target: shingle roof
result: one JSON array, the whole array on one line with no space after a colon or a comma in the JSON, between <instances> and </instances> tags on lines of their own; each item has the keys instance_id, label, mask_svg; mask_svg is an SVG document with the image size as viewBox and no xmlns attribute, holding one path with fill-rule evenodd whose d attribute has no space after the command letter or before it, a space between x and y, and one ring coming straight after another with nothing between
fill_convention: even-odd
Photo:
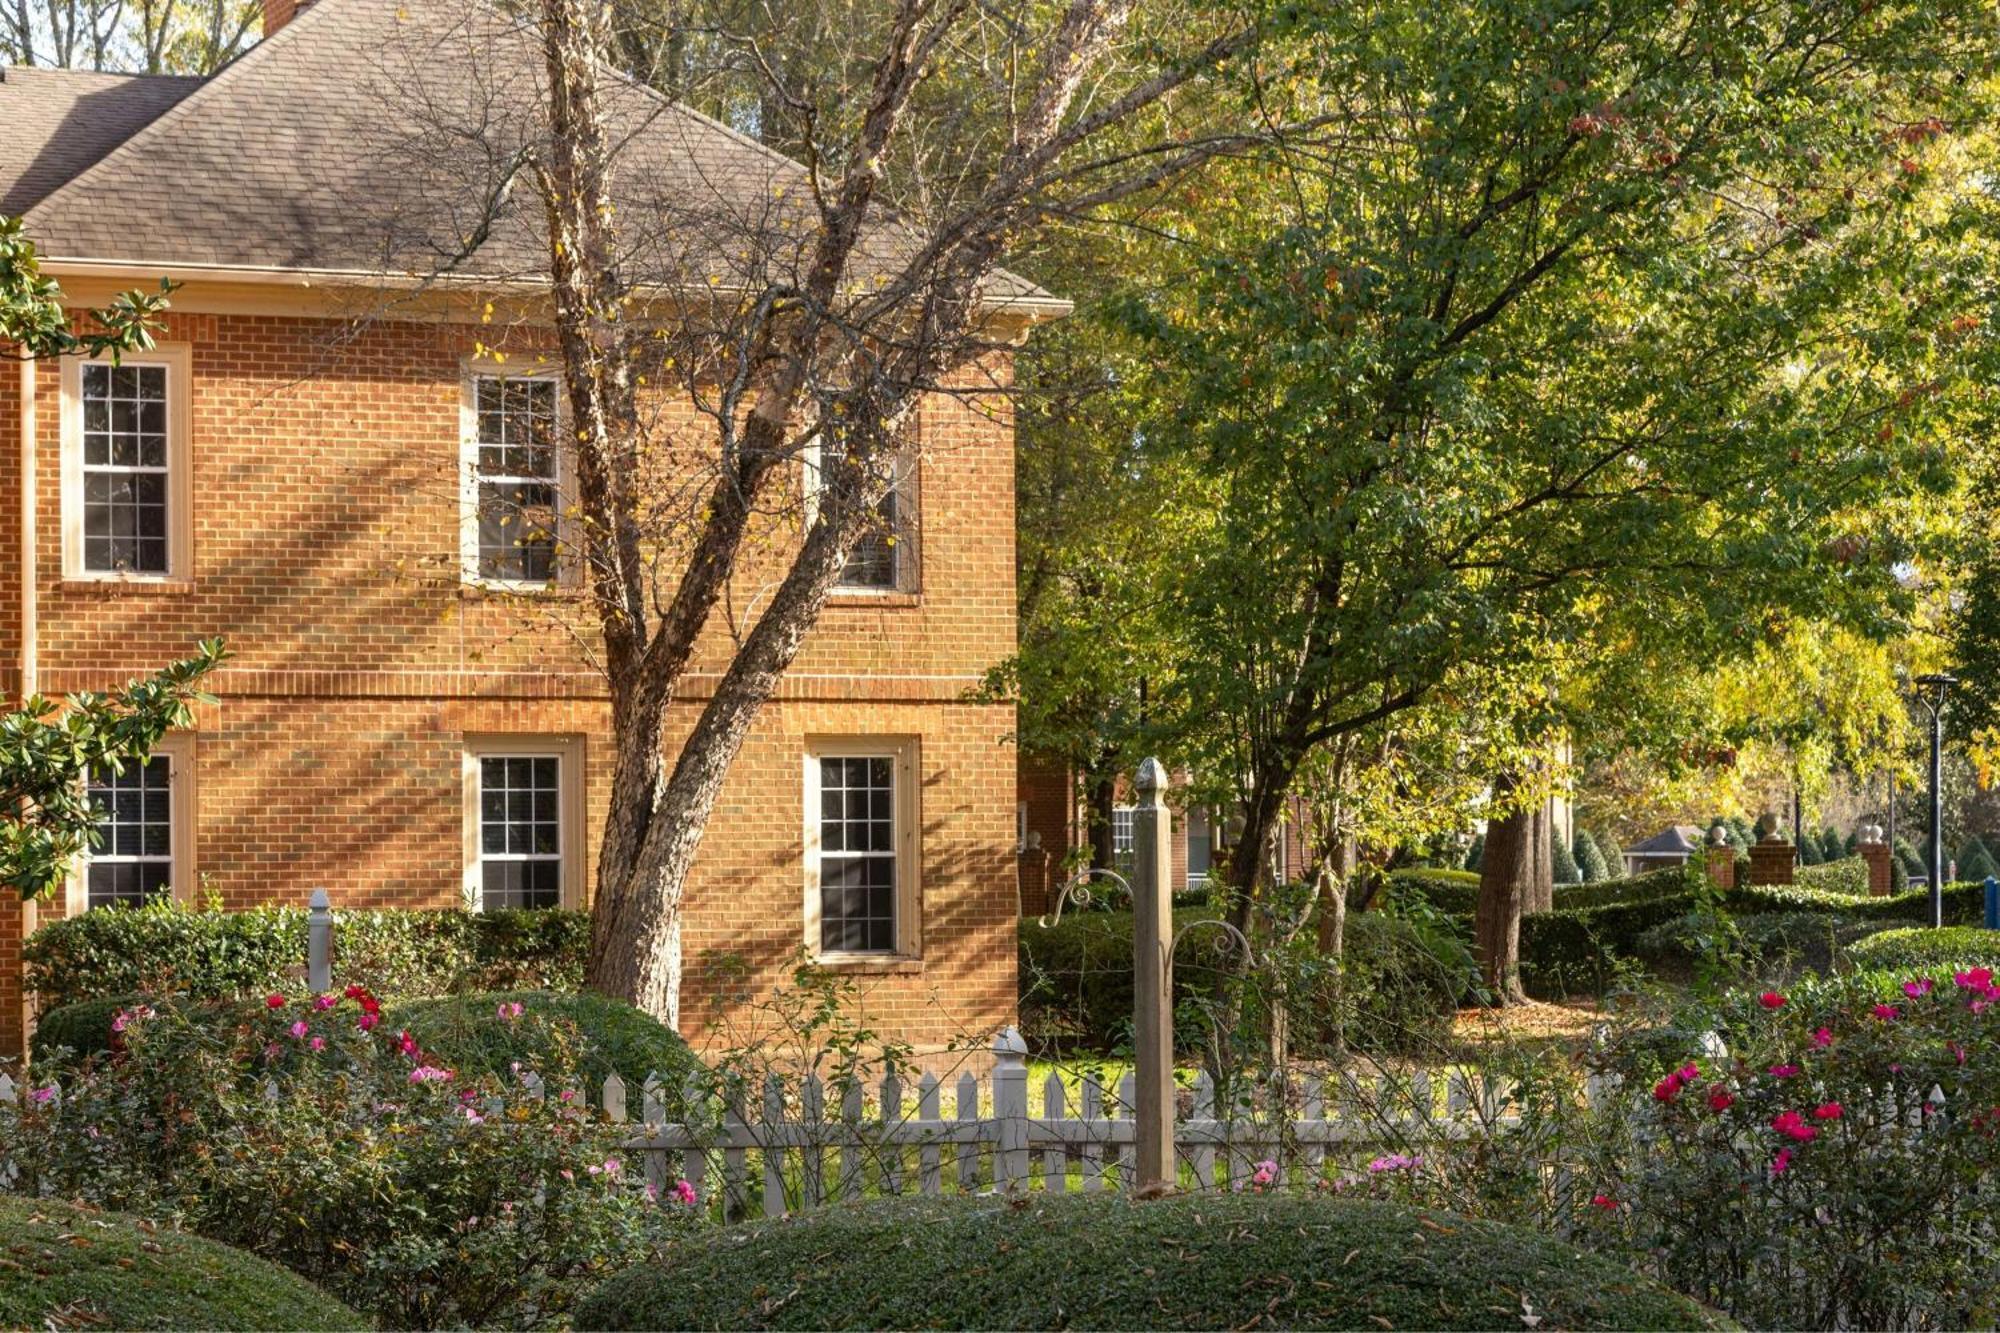
<instances>
[{"instance_id":1,"label":"shingle roof","mask_svg":"<svg viewBox=\"0 0 2000 1333\"><path fill-rule=\"evenodd\" d=\"M544 132L538 113L545 74L539 38L518 20L478 0L318 0L289 24L186 95L27 211L27 232L47 259L425 276L444 270L467 279L535 280L547 271L540 205L528 183L495 195ZM616 143L613 193L628 265L641 279L736 285L746 265L787 264L785 236L804 237L807 228L782 225L807 205L801 166L631 80L613 77L604 84L604 106ZM1000 275L988 296L1039 303L1055 299L1013 275ZM886 226L870 236L876 263L903 241Z\"/></svg>"},{"instance_id":2,"label":"shingle roof","mask_svg":"<svg viewBox=\"0 0 2000 1333\"><path fill-rule=\"evenodd\" d=\"M1628 856L1652 856L1691 855L1705 844L1705 834L1696 825L1672 826L1624 850Z\"/></svg>"},{"instance_id":3,"label":"shingle roof","mask_svg":"<svg viewBox=\"0 0 2000 1333\"><path fill-rule=\"evenodd\" d=\"M0 215L17 216L98 161L119 144L188 95L203 80L194 77L122 75L48 68L0 67L0 124L6 127L0 138Z\"/></svg>"}]
</instances>

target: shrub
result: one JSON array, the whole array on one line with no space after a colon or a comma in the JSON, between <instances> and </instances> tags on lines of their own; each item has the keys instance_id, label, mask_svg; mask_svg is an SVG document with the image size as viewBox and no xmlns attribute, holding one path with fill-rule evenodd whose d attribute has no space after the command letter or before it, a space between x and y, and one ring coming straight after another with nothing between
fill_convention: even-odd
<instances>
[{"instance_id":1,"label":"shrub","mask_svg":"<svg viewBox=\"0 0 2000 1333\"><path fill-rule=\"evenodd\" d=\"M616 1158L625 1134L564 1096L528 1097L501 1081L460 1076L377 1016L378 1002L357 986L344 997L256 1004L167 1002L126 1024L121 1055L61 1069L60 1091L31 1088L17 1106L0 1106L0 1135L19 1174L12 1188L73 1198L150 1217L175 1217L200 1232L283 1264L385 1322L402 1327L529 1325L563 1316L579 1286L642 1257L689 1217L648 1200L649 1186ZM565 1026L550 1022L542 1076L553 1089L573 1085L578 1053L561 1045Z\"/></svg>"},{"instance_id":2,"label":"shrub","mask_svg":"<svg viewBox=\"0 0 2000 1333\"><path fill-rule=\"evenodd\" d=\"M1820 911L1841 913L1859 920L1886 922L1929 922L1928 890L1920 887L1898 894L1875 897L1822 890L1805 885L1786 886L1747 886L1728 893L1723 901L1730 912L1739 916L1767 912ZM1983 920L1984 902L1983 885L1967 882L1944 885L1942 897L1946 925L1974 924Z\"/></svg>"},{"instance_id":3,"label":"shrub","mask_svg":"<svg viewBox=\"0 0 2000 1333\"><path fill-rule=\"evenodd\" d=\"M1558 885L1575 885L1584 881L1571 846L1557 838L1551 845L1553 882Z\"/></svg>"},{"instance_id":4,"label":"shrub","mask_svg":"<svg viewBox=\"0 0 2000 1333\"><path fill-rule=\"evenodd\" d=\"M1386 887L1392 903L1413 895L1418 896L1438 911L1452 915L1470 915L1476 908L1480 875L1475 871L1425 870L1406 869L1392 872L1387 878Z\"/></svg>"},{"instance_id":5,"label":"shrub","mask_svg":"<svg viewBox=\"0 0 2000 1333\"><path fill-rule=\"evenodd\" d=\"M1869 891L1867 864L1863 857L1830 858L1819 864L1803 867L1796 872L1796 880L1799 885L1816 890L1867 898Z\"/></svg>"},{"instance_id":6,"label":"shrub","mask_svg":"<svg viewBox=\"0 0 2000 1333\"><path fill-rule=\"evenodd\" d=\"M1604 854L1593 835L1586 829L1580 828L1575 832L1573 852L1583 883L1596 883L1611 880L1612 874Z\"/></svg>"},{"instance_id":7,"label":"shrub","mask_svg":"<svg viewBox=\"0 0 2000 1333\"><path fill-rule=\"evenodd\" d=\"M298 907L263 906L240 911L195 909L163 900L143 907L95 911L49 924L30 937L23 947L26 986L50 1007L131 994L221 996L261 994L293 984L305 964L306 912ZM384 995L436 994L462 990L536 987L568 990L580 984L589 931L588 914L568 911L447 911L340 911L335 932L336 967L344 977Z\"/></svg>"},{"instance_id":8,"label":"shrub","mask_svg":"<svg viewBox=\"0 0 2000 1333\"><path fill-rule=\"evenodd\" d=\"M1983 882L1986 878L2000 875L2000 867L1983 841L1976 837L1968 838L1956 854L1957 878L1966 881Z\"/></svg>"},{"instance_id":9,"label":"shrub","mask_svg":"<svg viewBox=\"0 0 2000 1333\"><path fill-rule=\"evenodd\" d=\"M1356 1049L1373 1052L1408 1050L1437 1039L1449 1026L1469 979L1454 957L1455 941L1429 938L1414 924L1371 911L1348 917L1341 1000L1328 999L1333 974L1324 962L1303 951L1289 957L1286 984L1293 996L1302 1045L1325 1037L1339 1020ZM1039 1048L1108 1051L1128 1044L1135 1003L1131 912L1085 913L1048 928L1024 919L1019 936L1022 1030ZM1213 993L1220 978L1212 935L1195 931L1182 939L1175 952L1174 999L1176 1011ZM1175 913L1175 929L1211 915L1204 908ZM1184 1023L1177 1035L1186 1044L1199 1035Z\"/></svg>"},{"instance_id":10,"label":"shrub","mask_svg":"<svg viewBox=\"0 0 2000 1333\"><path fill-rule=\"evenodd\" d=\"M1614 1206L1595 1211L1606 1242L1655 1256L1662 1281L1718 1305L1753 1327L1937 1328L1977 1324L2000 1299L2000 1270L1984 1260L1993 1173L2000 1168L2000 992L1988 971L1926 977L1877 973L1805 983L1784 992L1742 993L1681 1020L1680 1031L1712 1029L1721 1043L1713 1055L1692 1043L1665 1055L1649 1040L1618 1064L1630 1087L1651 1090L1606 1111L1616 1135L1595 1188Z\"/></svg>"},{"instance_id":11,"label":"shrub","mask_svg":"<svg viewBox=\"0 0 2000 1333\"><path fill-rule=\"evenodd\" d=\"M1840 861L1853 854L1851 849L1834 828L1829 826L1823 828L1818 836L1822 863L1831 863Z\"/></svg>"},{"instance_id":12,"label":"shrub","mask_svg":"<svg viewBox=\"0 0 2000 1333\"><path fill-rule=\"evenodd\" d=\"M1564 907L1559 897L1557 910L1522 917L1520 938L1521 978L1525 990L1539 998L1559 998L1572 994L1601 992L1617 973L1622 961L1639 957L1639 940L1650 929L1693 910L1699 899L1699 891L1691 889L1625 901L1614 901L1594 906Z\"/></svg>"},{"instance_id":13,"label":"shrub","mask_svg":"<svg viewBox=\"0 0 2000 1333\"><path fill-rule=\"evenodd\" d=\"M1484 833L1475 835L1462 862L1461 870L1475 874L1480 871L1483 860L1485 841Z\"/></svg>"},{"instance_id":14,"label":"shrub","mask_svg":"<svg viewBox=\"0 0 2000 1333\"><path fill-rule=\"evenodd\" d=\"M632 1270L599 1287L577 1310L580 1329L867 1328L1188 1328L1485 1329L1530 1319L1558 1328L1700 1328L1716 1326L1711 1316L1686 1299L1640 1280L1624 1268L1529 1231L1390 1205L1245 1194L1132 1202L1115 1195L953 1201L905 1200L830 1209L684 1241L660 1263Z\"/></svg>"},{"instance_id":15,"label":"shrub","mask_svg":"<svg viewBox=\"0 0 2000 1333\"><path fill-rule=\"evenodd\" d=\"M1726 957L1733 948L1740 971L1768 978L1789 978L1808 971L1823 974L1832 971L1847 946L1883 929L1880 922L1856 920L1843 914L1801 911L1756 914L1732 920L1700 909L1645 931L1637 942L1640 956L1652 963L1677 969L1691 969L1705 958Z\"/></svg>"},{"instance_id":16,"label":"shrub","mask_svg":"<svg viewBox=\"0 0 2000 1333\"><path fill-rule=\"evenodd\" d=\"M1981 966L2000 967L2000 931L1971 927L1948 927L1941 929L1924 927L1895 929L1879 932L1848 946L1845 957L1858 970L1911 969L1961 970Z\"/></svg>"},{"instance_id":17,"label":"shrub","mask_svg":"<svg viewBox=\"0 0 2000 1333\"><path fill-rule=\"evenodd\" d=\"M578 1072L593 1094L614 1070L634 1090L656 1072L667 1086L678 1091L697 1064L686 1043L673 1031L633 1006L592 994L567 994L542 991L474 992L397 1002L384 1009L388 1026L410 1031L425 1049L447 1061L462 1074L507 1078L513 1065L539 1070L574 1052Z\"/></svg>"},{"instance_id":18,"label":"shrub","mask_svg":"<svg viewBox=\"0 0 2000 1333\"><path fill-rule=\"evenodd\" d=\"M37 1017L31 1048L32 1058L42 1061L54 1058L58 1050L66 1050L78 1057L113 1050L113 1022L118 1014L145 1002L147 996L127 995L77 1002L48 1011Z\"/></svg>"},{"instance_id":19,"label":"shrub","mask_svg":"<svg viewBox=\"0 0 2000 1333\"><path fill-rule=\"evenodd\" d=\"M52 1328L306 1330L363 1329L367 1322L337 1301L284 1269L225 1245L118 1214L105 1214L44 1199L0 1197L0 1328Z\"/></svg>"}]
</instances>

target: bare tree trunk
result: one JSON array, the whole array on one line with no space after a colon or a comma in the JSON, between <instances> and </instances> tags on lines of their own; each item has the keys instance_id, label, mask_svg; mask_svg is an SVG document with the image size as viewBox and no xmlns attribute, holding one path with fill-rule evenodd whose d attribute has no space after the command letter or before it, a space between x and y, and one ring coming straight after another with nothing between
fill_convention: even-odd
<instances>
[{"instance_id":1,"label":"bare tree trunk","mask_svg":"<svg viewBox=\"0 0 2000 1333\"><path fill-rule=\"evenodd\" d=\"M1536 873L1536 814L1531 810L1516 810L1488 823L1475 919L1475 951L1484 983L1495 1004L1504 1005L1526 1001L1519 979L1519 934L1521 917ZM1518 781L1510 772L1494 780L1494 802L1504 805L1516 789Z\"/></svg>"},{"instance_id":2,"label":"bare tree trunk","mask_svg":"<svg viewBox=\"0 0 2000 1333\"><path fill-rule=\"evenodd\" d=\"M1116 774L1109 771L1100 771L1090 777L1086 800L1087 839L1090 849L1090 867L1095 870L1115 870L1114 821Z\"/></svg>"}]
</instances>

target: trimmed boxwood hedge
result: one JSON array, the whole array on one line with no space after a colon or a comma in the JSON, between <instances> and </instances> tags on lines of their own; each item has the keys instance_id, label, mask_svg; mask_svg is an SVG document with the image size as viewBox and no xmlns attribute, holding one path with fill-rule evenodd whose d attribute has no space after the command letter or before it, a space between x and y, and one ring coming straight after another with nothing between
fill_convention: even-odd
<instances>
[{"instance_id":1,"label":"trimmed boxwood hedge","mask_svg":"<svg viewBox=\"0 0 2000 1333\"><path fill-rule=\"evenodd\" d=\"M578 1329L1115 1329L1138 1328L1485 1329L1524 1326L1525 1316L1550 1329L1693 1329L1729 1327L1720 1317L1614 1263L1537 1233L1451 1215L1389 1205L1277 1194L1193 1195L1140 1203L1108 1194L947 1201L903 1199L832 1208L677 1242L655 1263L626 1270L586 1297L575 1312Z\"/></svg>"},{"instance_id":2,"label":"trimmed boxwood hedge","mask_svg":"<svg viewBox=\"0 0 2000 1333\"><path fill-rule=\"evenodd\" d=\"M25 984L48 1008L131 994L184 994L202 998L255 994L296 988L306 959L307 913L300 907L263 906L240 911L195 909L163 901L143 907L97 910L42 927L24 945ZM571 911L341 911L337 912L335 974L342 984L360 983L385 996L518 987L573 989L580 985L589 936L588 914Z\"/></svg>"},{"instance_id":3,"label":"trimmed boxwood hedge","mask_svg":"<svg viewBox=\"0 0 2000 1333\"><path fill-rule=\"evenodd\" d=\"M1038 1049L1108 1051L1127 1045L1135 1006L1132 913L1091 911L1043 928L1034 918L1021 921L1018 941L1022 1031ZM1345 1036L1353 1048L1368 1053L1396 1053L1433 1046L1444 1038L1472 980L1469 966L1437 952L1414 924L1378 913L1358 913L1348 917L1344 958L1347 1002ZM1212 988L1217 978L1215 946L1223 937L1219 931L1197 931L1185 934L1175 951L1174 998L1175 1006ZM1317 1036L1313 999L1294 1001L1294 1040L1308 1050ZM1215 914L1201 907L1174 913L1175 930Z\"/></svg>"},{"instance_id":4,"label":"trimmed boxwood hedge","mask_svg":"<svg viewBox=\"0 0 2000 1333\"><path fill-rule=\"evenodd\" d=\"M57 1048L67 1049L79 1058L112 1049L112 1023L119 1012L147 1002L143 995L122 995L77 1002L42 1013L37 1017L30 1053L37 1060L47 1059Z\"/></svg>"},{"instance_id":5,"label":"trimmed boxwood hedge","mask_svg":"<svg viewBox=\"0 0 2000 1333\"><path fill-rule=\"evenodd\" d=\"M1981 966L2000 968L2000 931L1977 927L1959 926L1940 929L1925 927L1891 929L1870 936L1849 946L1846 952L1848 962L1857 970L1964 969Z\"/></svg>"},{"instance_id":6,"label":"trimmed boxwood hedge","mask_svg":"<svg viewBox=\"0 0 2000 1333\"><path fill-rule=\"evenodd\" d=\"M1928 889L1920 888L1881 897L1833 892L1799 884L1789 886L1745 886L1728 892L1722 901L1732 914L1808 911L1836 912L1858 920L1929 922ZM1946 884L1941 892L1946 925L1975 925L1983 920L1984 903L1983 884L1971 882Z\"/></svg>"},{"instance_id":7,"label":"trimmed boxwood hedge","mask_svg":"<svg viewBox=\"0 0 2000 1333\"><path fill-rule=\"evenodd\" d=\"M114 1213L100 1213L46 1200L0 1196L0 1329L67 1328L269 1330L353 1330L370 1326L361 1316L291 1272L232 1247Z\"/></svg>"},{"instance_id":8,"label":"trimmed boxwood hedge","mask_svg":"<svg viewBox=\"0 0 2000 1333\"><path fill-rule=\"evenodd\" d=\"M580 1070L591 1082L591 1094L615 1070L629 1086L636 1089L654 1072L676 1092L697 1061L683 1038L636 1007L593 994L572 994L544 991L473 992L395 1002L385 1007L384 1020L393 1028L408 1030L429 1054L461 1072L507 1078L514 1061L535 1070L556 1067L549 1048L555 1037L549 1022L573 1024L582 1040ZM521 1004L525 1014L539 1021L511 1021L498 1014L501 1004Z\"/></svg>"}]
</instances>

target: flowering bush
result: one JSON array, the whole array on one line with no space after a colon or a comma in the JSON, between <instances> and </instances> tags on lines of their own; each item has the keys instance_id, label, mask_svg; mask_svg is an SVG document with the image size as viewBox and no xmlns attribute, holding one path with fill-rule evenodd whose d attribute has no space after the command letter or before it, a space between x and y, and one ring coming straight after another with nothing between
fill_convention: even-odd
<instances>
[{"instance_id":1,"label":"flowering bush","mask_svg":"<svg viewBox=\"0 0 2000 1333\"><path fill-rule=\"evenodd\" d=\"M1594 1198L1578 1209L1581 1226L1607 1244L1631 1245L1652 1257L1663 1280L1758 1327L1958 1327L1992 1318L2000 1286L1987 1235L2000 1169L2000 991L1989 968L1943 976L1872 974L1728 999L1709 1016L1716 1036L1662 1070L1657 1043L1617 1053L1620 1073L1651 1094L1614 1104L1595 1156Z\"/></svg>"},{"instance_id":2,"label":"flowering bush","mask_svg":"<svg viewBox=\"0 0 2000 1333\"><path fill-rule=\"evenodd\" d=\"M259 1004L223 1007L162 1005L114 1019L116 1052L60 1071L60 1082L33 1087L18 1108L0 1108L0 1136L20 1173L11 1187L166 1219L279 1261L395 1327L532 1324L563 1316L579 1286L639 1258L692 1219L684 1197L664 1199L619 1157L620 1133L564 1094L533 1099L495 1079L466 1077L428 1054L411 1034L383 1021L380 1003L361 986L338 994L304 998L275 993ZM549 1062L537 1072L550 1088L567 1087L576 1072L569 1027L554 1023L540 1044ZM531 1009L515 1021L538 1023Z\"/></svg>"}]
</instances>

